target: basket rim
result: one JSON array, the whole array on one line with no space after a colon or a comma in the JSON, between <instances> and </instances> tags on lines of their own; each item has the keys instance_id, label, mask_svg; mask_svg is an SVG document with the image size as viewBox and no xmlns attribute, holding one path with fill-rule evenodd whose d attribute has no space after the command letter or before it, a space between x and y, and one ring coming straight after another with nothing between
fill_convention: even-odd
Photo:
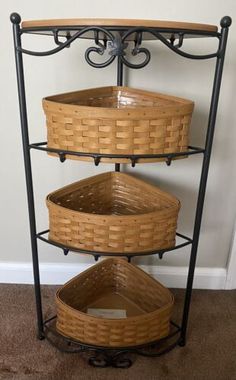
<instances>
[{"instance_id":1,"label":"basket rim","mask_svg":"<svg viewBox=\"0 0 236 380\"><path fill-rule=\"evenodd\" d=\"M99 110L103 111L112 110L113 112L118 110L120 112L128 111L130 112L140 110L148 112L159 110L165 111L177 106L178 102L178 108L181 107L189 108L189 113L191 113L194 105L194 101L184 98L156 92L144 90L126 86L106 86L100 87L88 88L70 92L66 93L62 93L48 96L42 99L44 109L47 108L46 105L47 104L52 107L58 105L71 108L71 110L76 109L90 110L93 109L97 111ZM101 91L117 91L128 92L131 94L144 95L148 96L152 98L158 98L171 100L175 103L171 105L149 106L141 106L117 108L115 107L103 107L83 105L77 105L69 103L63 103L63 97L75 95L80 94L84 94L89 93L96 90Z\"/></svg>"},{"instance_id":2,"label":"basket rim","mask_svg":"<svg viewBox=\"0 0 236 380\"><path fill-rule=\"evenodd\" d=\"M62 286L57 290L55 297L57 304L61 304L65 307L70 310L70 312L76 316L80 315L84 317L88 317L96 322L101 321L105 322L106 321L110 323L116 323L116 325L119 321L122 325L125 321L133 322L145 320L147 317L151 317L161 313L167 309L173 306L174 302L174 295L170 291L170 290L163 285L157 280L140 268L128 262L124 259L116 257L112 257L108 258L104 258L98 263L87 269L80 274L79 274L68 281ZM105 262L112 262L117 262L122 263L122 265L128 266L132 270L139 273L140 276L148 278L151 281L156 285L158 285L164 291L166 296L168 296L169 300L167 304L151 312L139 315L140 316L121 318L105 318L94 316L73 308L67 304L63 301L61 299L59 295L61 291L79 278L83 275L92 271L95 266L97 267L103 265L105 260Z\"/></svg>"},{"instance_id":3,"label":"basket rim","mask_svg":"<svg viewBox=\"0 0 236 380\"><path fill-rule=\"evenodd\" d=\"M53 206L63 210L64 213L75 213L87 218L90 217L94 219L99 219L103 218L107 220L117 220L122 219L122 221L128 221L135 218L141 218L150 217L158 215L160 216L172 214L173 210L180 210L181 204L179 200L173 195L164 191L157 187L147 182L133 176L129 174L121 172L105 172L100 174L90 177L84 179L65 186L52 192L47 195L46 200L47 207ZM91 179L102 178L102 176L105 178L110 176L114 177L116 176L125 178L135 182L135 184L139 183L140 186L148 188L153 191L154 191L160 196L168 200L168 202L172 203L171 206L163 210L157 210L138 214L126 215L95 214L75 210L59 205L52 201L51 197L55 196L56 194L66 190L67 189L72 189L77 187L81 187L78 185L84 182L86 186L86 181Z\"/></svg>"}]
</instances>

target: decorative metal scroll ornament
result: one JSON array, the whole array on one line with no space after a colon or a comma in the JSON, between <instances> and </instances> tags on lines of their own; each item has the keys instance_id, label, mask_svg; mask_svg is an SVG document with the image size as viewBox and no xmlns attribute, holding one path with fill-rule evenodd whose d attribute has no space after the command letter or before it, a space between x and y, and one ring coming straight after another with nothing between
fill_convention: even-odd
<instances>
[{"instance_id":1,"label":"decorative metal scroll ornament","mask_svg":"<svg viewBox=\"0 0 236 380\"><path fill-rule=\"evenodd\" d=\"M73 42L79 38L83 37L89 32L94 32L94 37L95 43L99 46L97 47L90 48L85 52L89 55L90 54L89 50L97 52L95 53L103 54L106 49L106 41L108 40L113 41L115 37L110 31L104 28L95 26L90 26L92 27L87 27L79 30L74 34L72 35L68 32L65 37L67 39L64 41L59 40L59 34L61 30L58 28L52 30L54 38L54 42L58 46L48 51L33 51L22 48L18 46L17 50L25 54L35 56L47 56L55 54L67 47L70 47ZM116 58L112 56L108 61L103 64L107 66ZM99 33L103 34L103 44L100 42Z\"/></svg>"},{"instance_id":2,"label":"decorative metal scroll ornament","mask_svg":"<svg viewBox=\"0 0 236 380\"><path fill-rule=\"evenodd\" d=\"M106 350L95 350L94 353L95 355L90 356L88 362L91 366L105 368L105 367L124 368L128 368L132 365L132 361L128 358L123 356L127 353L124 351L120 351L110 352Z\"/></svg>"},{"instance_id":3,"label":"decorative metal scroll ornament","mask_svg":"<svg viewBox=\"0 0 236 380\"><path fill-rule=\"evenodd\" d=\"M47 51L40 52L28 50L18 46L17 50L25 54L36 56L47 56L55 54L67 47L70 47L73 42L77 39L85 36L89 32L94 32L94 41L96 46L90 47L85 51L85 58L88 64L96 68L101 68L106 67L112 63L118 55L119 56L123 64L131 68L137 69L145 67L150 62L151 54L147 48L141 47L143 40L143 33L149 34L162 43L168 48L177 54L185 58L201 60L213 58L220 56L221 52L219 48L215 53L198 55L190 54L180 49L182 47L185 35L184 32L173 32L168 40L163 34L152 28L142 27L131 28L122 34L118 31L111 33L106 27L91 26L79 30L71 36L70 30L60 41L59 35L62 30L58 28L52 29L55 43L57 47ZM131 35L134 35L134 47L131 51L131 56L144 55L144 60L140 63L132 63L127 58L126 50L130 41L127 41ZM100 63L96 62L91 58L91 54L94 53L103 56L107 50L109 56L105 61ZM219 33L215 37L220 38Z\"/></svg>"},{"instance_id":4,"label":"decorative metal scroll ornament","mask_svg":"<svg viewBox=\"0 0 236 380\"><path fill-rule=\"evenodd\" d=\"M99 31L95 29L94 32L94 40L97 47L90 47L86 50L85 54L85 58L88 64L93 67L98 68L102 68L106 67L111 64L114 60L116 56L114 55L113 55L106 60L105 62L99 63L94 62L90 57L91 53L96 53L100 55L104 55L104 54L107 49L107 36L104 32L103 43L100 41L99 36ZM114 36L112 36L111 44L114 40Z\"/></svg>"},{"instance_id":5,"label":"decorative metal scroll ornament","mask_svg":"<svg viewBox=\"0 0 236 380\"><path fill-rule=\"evenodd\" d=\"M120 34L117 34L114 39L113 41L109 41L108 44L109 51L109 55L114 56L118 56L122 57L122 56L126 55L125 49L128 47L128 43L124 43L121 38Z\"/></svg>"},{"instance_id":6,"label":"decorative metal scroll ornament","mask_svg":"<svg viewBox=\"0 0 236 380\"><path fill-rule=\"evenodd\" d=\"M221 53L219 48L216 52L209 54L201 54L203 55L190 54L180 49L183 44L185 34L182 32L175 32L177 33L171 35L170 39L168 39L162 35L162 33L155 30L155 29L144 27L137 27L127 30L127 31L127 32L123 34L122 39L122 43L124 43L131 35L136 33L138 36L138 34L147 33L153 36L171 50L177 54L186 58L193 59L201 60L204 59L208 59L218 57ZM176 39L176 35L177 35L178 43L174 43ZM145 49L145 53L151 53L146 49ZM215 37L220 38L218 34L217 36ZM123 61L125 64L127 63Z\"/></svg>"},{"instance_id":7,"label":"decorative metal scroll ornament","mask_svg":"<svg viewBox=\"0 0 236 380\"><path fill-rule=\"evenodd\" d=\"M143 54L144 56L144 58L143 62L139 63L132 63L127 60L123 55L121 59L124 64L128 67L130 68L137 69L145 67L149 62L151 58L151 54L149 50L146 48L140 47L142 43L142 32L140 31L135 34L134 45L134 49L133 47L131 54L134 56L138 56L136 55Z\"/></svg>"},{"instance_id":8,"label":"decorative metal scroll ornament","mask_svg":"<svg viewBox=\"0 0 236 380\"><path fill-rule=\"evenodd\" d=\"M153 29L147 28L132 28L122 35L118 33L109 41L105 44L101 44L97 33L95 37L95 42L98 47L92 47L87 49L85 55L86 61L92 66L98 68L105 67L112 63L115 57L119 56L123 64L128 67L134 69L139 69L145 67L149 62L151 58L151 53L147 48L141 47L143 40L143 32L148 33L153 36L174 52L183 57L193 59L207 59L217 57L219 53L219 50L214 53L205 55L193 55L186 52L180 49L183 44L185 35L184 32L178 32L171 35L170 39L165 38L161 33ZM134 47L131 51L131 56L136 56L140 54L145 56L144 57L143 61L139 63L133 63L128 60L126 50L129 44L125 41L133 34L135 35L134 40ZM101 55L103 55L106 50L108 50L108 54L112 57L103 63L96 63L90 59L90 53L95 52Z\"/></svg>"},{"instance_id":9,"label":"decorative metal scroll ornament","mask_svg":"<svg viewBox=\"0 0 236 380\"><path fill-rule=\"evenodd\" d=\"M131 63L125 58L126 54L126 50L129 44L126 42L122 41L122 38L120 34L116 34L112 40L100 42L98 33L95 33L95 39L94 37L95 44L99 47L91 47L86 50L85 54L85 58L88 63L92 66L96 68L102 68L107 66L114 61L115 57L119 56L122 62L127 66L131 68L135 68L136 69L145 67L149 63L151 56L150 52L145 48L141 48L140 46L142 42L142 33L140 32L136 34L134 42L134 47L131 52L132 56L136 56L141 53L145 55L143 62L139 63ZM104 54L106 50L111 57L103 63L97 63L92 60L89 54L93 52L100 55Z\"/></svg>"}]
</instances>

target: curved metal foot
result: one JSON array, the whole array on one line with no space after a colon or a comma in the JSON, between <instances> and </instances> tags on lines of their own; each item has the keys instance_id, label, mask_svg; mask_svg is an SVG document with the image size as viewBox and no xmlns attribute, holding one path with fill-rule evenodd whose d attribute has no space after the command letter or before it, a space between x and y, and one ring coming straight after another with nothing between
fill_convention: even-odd
<instances>
[{"instance_id":1,"label":"curved metal foot","mask_svg":"<svg viewBox=\"0 0 236 380\"><path fill-rule=\"evenodd\" d=\"M133 364L130 358L123 357L125 353L121 351L113 353L112 352L108 353L106 350L102 351L98 350L100 351L96 351L94 356L91 356L88 360L89 365L93 366L94 367L107 368L105 367L122 368L126 369L128 368Z\"/></svg>"}]
</instances>

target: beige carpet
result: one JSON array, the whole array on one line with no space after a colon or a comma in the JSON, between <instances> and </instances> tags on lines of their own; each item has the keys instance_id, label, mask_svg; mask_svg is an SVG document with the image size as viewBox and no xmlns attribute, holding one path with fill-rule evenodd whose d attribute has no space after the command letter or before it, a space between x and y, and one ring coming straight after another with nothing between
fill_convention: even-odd
<instances>
[{"instance_id":1,"label":"beige carpet","mask_svg":"<svg viewBox=\"0 0 236 380\"><path fill-rule=\"evenodd\" d=\"M0 285L0 380L6 380L10 379L19 380L76 380L80 379L93 380L99 379L104 380L163 380L167 379L174 380L236 380L236 291L194 291L192 301L187 345L183 348L178 347L169 353L159 358L147 358L138 356L134 357L134 364L130 369L100 368L92 368L87 363L87 355L61 353L50 345L46 340L38 341L35 336L35 311L33 287L24 285ZM43 293L44 314L48 317L53 313L53 297L56 287L44 286ZM181 314L181 308L184 294L184 290L174 290L176 299L175 316L177 319Z\"/></svg>"}]
</instances>

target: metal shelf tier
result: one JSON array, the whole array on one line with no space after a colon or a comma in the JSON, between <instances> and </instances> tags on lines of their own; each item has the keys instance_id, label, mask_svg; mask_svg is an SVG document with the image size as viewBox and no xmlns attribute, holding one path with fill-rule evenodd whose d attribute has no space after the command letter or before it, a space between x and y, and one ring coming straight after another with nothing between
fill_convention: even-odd
<instances>
[{"instance_id":1,"label":"metal shelf tier","mask_svg":"<svg viewBox=\"0 0 236 380\"><path fill-rule=\"evenodd\" d=\"M166 340L167 346L162 351L149 353L150 344L141 348L135 347L128 349L111 351L105 347L93 347L69 340L65 337L59 337L66 347L66 351L73 352L93 351L95 356L89 359L89 364L97 366L110 366L127 368L132 364L131 360L126 358L120 361L120 355L134 352L147 356L156 356L169 351L177 345L184 346L186 342L186 337L194 274L203 210L217 112L224 61L229 28L231 24L231 18L227 16L222 18L220 32L216 26L187 23L140 20L100 20L96 19L74 20L50 20L26 21L21 24L21 18L18 13L13 13L10 18L13 26L13 32L19 102L22 138L26 180L32 254L37 316L38 338L42 339L46 338L60 349L61 345L50 338L50 333L55 337L56 332L50 327L53 319L44 322L42 307L38 252L38 239L51 243L44 236L48 231L36 233L36 224L31 162L31 150L34 149L46 151L57 154L61 161L65 161L67 154L81 156L87 155L78 152L60 151L48 148L46 142L30 144L29 139L24 75L23 54L41 57L55 54L70 46L75 41L81 38L93 39L94 45L85 51L85 58L88 64L96 68L102 68L112 64L117 58L117 86L123 86L123 65L135 69L143 68L148 64L151 58L151 53L144 45L146 39L156 40L160 42L173 52L185 58L197 60L215 59L215 70L210 104L206 137L204 147L200 148L189 146L188 152L175 153L164 155L155 155L155 157L166 158L166 162L169 166L171 161L179 156L189 156L199 153L203 154L202 168L195 217L193 235L192 239L178 233L186 241L181 245L177 245L175 249L191 244L191 250L186 290L181 325L174 324L177 332L174 336L175 342L170 342L171 334ZM207 54L191 54L182 49L185 39L193 37L211 37L216 39L217 49ZM29 33L50 35L54 38L55 47L47 51L31 51L22 47L22 37ZM140 54L144 57L141 63L133 63L126 55L127 44L132 44L131 58ZM99 164L104 155L94 154L88 154L94 161L95 165ZM105 55L104 61L97 63L91 57L91 53L96 53L101 56ZM133 166L144 156L127 156ZM69 247L58 246L64 250L65 255L69 252ZM120 163L116 162L115 167L116 172L120 170ZM148 252L148 254L157 253L161 257L164 252ZM98 258L99 253L91 253ZM117 154L114 158L121 158Z\"/></svg>"},{"instance_id":2,"label":"metal shelf tier","mask_svg":"<svg viewBox=\"0 0 236 380\"><path fill-rule=\"evenodd\" d=\"M135 155L109 154L91 153L77 152L66 150L57 149L51 148L47 146L47 142L42 142L38 143L29 144L29 148L49 152L57 154L61 162L65 161L67 155L81 157L89 157L93 159L95 166L98 166L102 158L106 158L119 159L129 159L133 168L139 161L139 159L149 159L156 158L165 159L167 165L170 166L173 159L178 158L185 157L205 152L204 148L189 146L187 151L181 152L172 153L156 154L143 154Z\"/></svg>"},{"instance_id":3,"label":"metal shelf tier","mask_svg":"<svg viewBox=\"0 0 236 380\"><path fill-rule=\"evenodd\" d=\"M47 238L43 236L49 234L49 230L45 230L37 234L37 238L41 240L42 241L55 246L62 249L64 254L65 255L66 255L71 251L83 254L93 255L96 262L100 257L104 256L108 256L107 257L116 255L120 257L125 257L128 259L129 263L133 257L140 256L158 255L161 260L164 254L164 253L176 250L184 247L188 245L192 244L193 240L190 238L182 234L178 233L175 235L185 241L184 242L178 244L173 247L159 250L152 251L136 252L129 253L119 252L96 252L82 249L78 249L60 244L53 241L48 238Z\"/></svg>"}]
</instances>

